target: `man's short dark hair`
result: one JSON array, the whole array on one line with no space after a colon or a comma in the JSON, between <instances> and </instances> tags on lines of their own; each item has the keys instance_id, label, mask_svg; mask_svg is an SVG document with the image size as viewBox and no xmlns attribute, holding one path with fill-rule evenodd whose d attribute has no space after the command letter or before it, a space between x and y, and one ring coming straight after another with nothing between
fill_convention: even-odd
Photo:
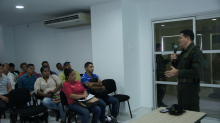
<instances>
[{"instance_id":1,"label":"man's short dark hair","mask_svg":"<svg viewBox=\"0 0 220 123\"><path fill-rule=\"evenodd\" d=\"M1 62L0 65L1 66L2 66Z\"/></svg>"},{"instance_id":2,"label":"man's short dark hair","mask_svg":"<svg viewBox=\"0 0 220 123\"><path fill-rule=\"evenodd\" d=\"M56 67L60 64L62 63L58 63L57 62Z\"/></svg>"},{"instance_id":3,"label":"man's short dark hair","mask_svg":"<svg viewBox=\"0 0 220 123\"><path fill-rule=\"evenodd\" d=\"M185 38L190 37L190 40L193 41L194 41L194 34L192 30L186 29L188 30L184 30L179 33L183 33L183 34Z\"/></svg>"},{"instance_id":4,"label":"man's short dark hair","mask_svg":"<svg viewBox=\"0 0 220 123\"><path fill-rule=\"evenodd\" d=\"M49 64L47 61L43 61L42 63L42 67L44 63L48 63Z\"/></svg>"},{"instance_id":5,"label":"man's short dark hair","mask_svg":"<svg viewBox=\"0 0 220 123\"><path fill-rule=\"evenodd\" d=\"M34 64L28 64L26 68L28 68L32 66L34 66Z\"/></svg>"},{"instance_id":6,"label":"man's short dark hair","mask_svg":"<svg viewBox=\"0 0 220 123\"><path fill-rule=\"evenodd\" d=\"M156 44L156 49L161 47L161 44L159 43Z\"/></svg>"},{"instance_id":7,"label":"man's short dark hair","mask_svg":"<svg viewBox=\"0 0 220 123\"><path fill-rule=\"evenodd\" d=\"M9 67L14 67L16 66L12 63L9 63Z\"/></svg>"},{"instance_id":8,"label":"man's short dark hair","mask_svg":"<svg viewBox=\"0 0 220 123\"><path fill-rule=\"evenodd\" d=\"M90 63L91 64L94 64L91 62L86 62L84 66L84 67L88 67Z\"/></svg>"},{"instance_id":9,"label":"man's short dark hair","mask_svg":"<svg viewBox=\"0 0 220 123\"><path fill-rule=\"evenodd\" d=\"M5 63L1 66L3 67L7 64L8 66L8 63Z\"/></svg>"},{"instance_id":10,"label":"man's short dark hair","mask_svg":"<svg viewBox=\"0 0 220 123\"><path fill-rule=\"evenodd\" d=\"M27 63L23 62L25 63L21 63L20 66L21 70L23 65L27 65Z\"/></svg>"}]
</instances>

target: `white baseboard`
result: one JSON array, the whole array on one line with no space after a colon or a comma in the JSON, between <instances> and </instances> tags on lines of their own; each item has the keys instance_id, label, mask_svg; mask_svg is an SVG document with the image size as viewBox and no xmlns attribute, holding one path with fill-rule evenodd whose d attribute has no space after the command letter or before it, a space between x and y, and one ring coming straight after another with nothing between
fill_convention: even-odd
<instances>
[{"instance_id":1,"label":"white baseboard","mask_svg":"<svg viewBox=\"0 0 220 123\"><path fill-rule=\"evenodd\" d=\"M135 108L131 110L131 113L138 112L136 111L143 110L148 110L152 111L154 109L151 107L147 107L142 106ZM119 115L128 116L130 116L130 111L129 110L127 111L119 111ZM110 111L108 110L106 111L109 116L110 112Z\"/></svg>"}]
</instances>

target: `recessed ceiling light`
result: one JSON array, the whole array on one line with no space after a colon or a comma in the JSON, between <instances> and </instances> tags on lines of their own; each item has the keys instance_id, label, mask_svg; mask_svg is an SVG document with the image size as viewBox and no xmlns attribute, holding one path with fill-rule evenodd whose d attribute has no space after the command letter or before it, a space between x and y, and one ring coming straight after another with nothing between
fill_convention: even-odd
<instances>
[{"instance_id":1,"label":"recessed ceiling light","mask_svg":"<svg viewBox=\"0 0 220 123\"><path fill-rule=\"evenodd\" d=\"M218 19L212 19L214 21Z\"/></svg>"},{"instance_id":2,"label":"recessed ceiling light","mask_svg":"<svg viewBox=\"0 0 220 123\"><path fill-rule=\"evenodd\" d=\"M164 26L166 25L162 25L160 26Z\"/></svg>"},{"instance_id":3,"label":"recessed ceiling light","mask_svg":"<svg viewBox=\"0 0 220 123\"><path fill-rule=\"evenodd\" d=\"M23 7L25 6L16 6L16 8L21 9L25 8Z\"/></svg>"}]
</instances>

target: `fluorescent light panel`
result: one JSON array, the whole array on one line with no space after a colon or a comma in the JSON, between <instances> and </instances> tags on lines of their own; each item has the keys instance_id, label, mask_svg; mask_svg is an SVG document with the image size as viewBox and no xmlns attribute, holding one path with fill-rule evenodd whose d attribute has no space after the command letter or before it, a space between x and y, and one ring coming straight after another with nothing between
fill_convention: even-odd
<instances>
[{"instance_id":1,"label":"fluorescent light panel","mask_svg":"<svg viewBox=\"0 0 220 123\"><path fill-rule=\"evenodd\" d=\"M23 7L25 6L16 6L16 8L21 9L25 8Z\"/></svg>"}]
</instances>

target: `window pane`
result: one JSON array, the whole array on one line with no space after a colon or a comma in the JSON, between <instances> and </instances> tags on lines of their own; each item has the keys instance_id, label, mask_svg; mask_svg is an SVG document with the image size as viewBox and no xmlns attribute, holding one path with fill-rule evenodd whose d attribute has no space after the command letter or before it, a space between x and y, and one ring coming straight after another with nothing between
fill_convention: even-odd
<instances>
[{"instance_id":1,"label":"window pane","mask_svg":"<svg viewBox=\"0 0 220 123\"><path fill-rule=\"evenodd\" d=\"M156 72L155 70L156 74L156 81L164 81L177 82L177 78L176 76L168 78L165 77L164 74L165 71L171 70L172 62L170 59L170 54L166 55L156 54L155 56L156 68Z\"/></svg>"},{"instance_id":2,"label":"window pane","mask_svg":"<svg viewBox=\"0 0 220 123\"><path fill-rule=\"evenodd\" d=\"M216 118L220 119L220 88L216 88L200 87L201 90L199 94L200 98L200 111L203 112L207 113L207 116L210 117ZM158 106L163 104L164 106L168 106L169 107L174 104L178 104L177 97L177 86L175 85L167 85L157 84L157 100ZM162 101L162 104L161 103Z\"/></svg>"},{"instance_id":3,"label":"window pane","mask_svg":"<svg viewBox=\"0 0 220 123\"><path fill-rule=\"evenodd\" d=\"M220 17L218 18L213 19L213 18L201 20L197 20L196 23L196 31L197 35L196 44L199 45L202 49L203 50L219 50L220 48Z\"/></svg>"},{"instance_id":4,"label":"window pane","mask_svg":"<svg viewBox=\"0 0 220 123\"><path fill-rule=\"evenodd\" d=\"M213 84L220 84L220 53L204 53L204 67L201 77L200 76L201 80L200 83Z\"/></svg>"},{"instance_id":5,"label":"window pane","mask_svg":"<svg viewBox=\"0 0 220 123\"><path fill-rule=\"evenodd\" d=\"M178 41L179 35L182 30L189 29L193 30L193 21L191 20L186 20L182 21L177 21L162 23L156 23L154 27L155 39L155 48L157 43L161 44L161 50L159 49L155 49L155 51L173 51L173 46L175 45L179 45ZM178 48L179 52L181 49L179 46Z\"/></svg>"}]
</instances>

